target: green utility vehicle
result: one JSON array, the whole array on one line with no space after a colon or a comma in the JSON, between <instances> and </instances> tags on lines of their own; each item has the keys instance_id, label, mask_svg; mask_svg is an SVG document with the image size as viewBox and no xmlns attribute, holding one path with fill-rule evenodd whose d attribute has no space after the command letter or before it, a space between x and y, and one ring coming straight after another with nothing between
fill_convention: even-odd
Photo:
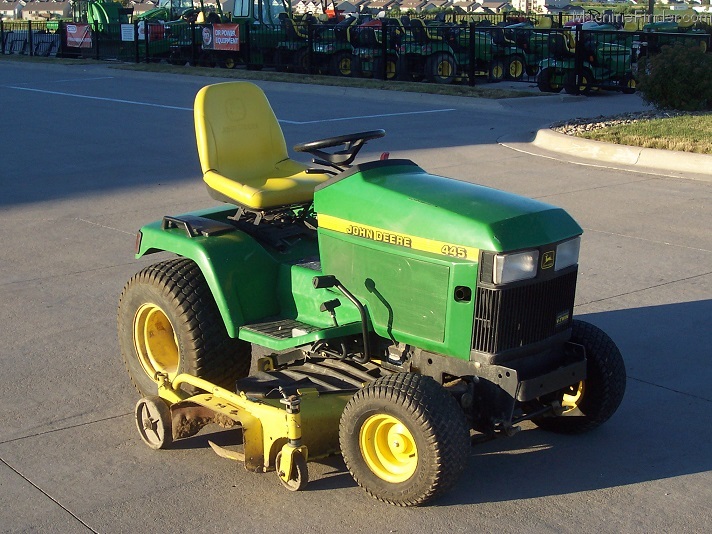
<instances>
[{"instance_id":1,"label":"green utility vehicle","mask_svg":"<svg viewBox=\"0 0 712 534\"><path fill-rule=\"evenodd\" d=\"M196 97L194 114L199 158L209 194L225 204L210 209L171 215L143 227L137 234L136 257L166 251L178 256L143 268L126 283L117 309L120 350L132 381L143 397L136 406L136 423L142 439L152 448L164 448L212 423L242 429L241 450L210 443L219 455L243 462L250 471L274 471L289 490L303 489L308 479L307 461L339 452L357 483L378 500L405 506L423 504L443 494L465 468L473 433L512 435L526 419L553 432L578 433L595 428L613 416L624 395L626 376L623 360L614 342L601 329L573 317L581 228L564 210L535 200L430 173L408 160L382 158L353 165L363 144L385 135L381 129L295 145L294 150L313 155L313 166L290 160L280 126L262 90L247 81L204 86ZM249 377L253 347L262 354Z\"/></svg>"},{"instance_id":2,"label":"green utility vehicle","mask_svg":"<svg viewBox=\"0 0 712 534\"><path fill-rule=\"evenodd\" d=\"M542 61L537 76L537 84L540 91L558 93L563 88L568 94L588 94L594 87L604 89L620 91L627 94L635 93L636 81L632 71L632 47L616 42L616 34L585 30L577 30L578 40L570 30L553 30L549 35L549 42L550 57ZM618 32L625 43L625 32ZM577 50L577 40L581 48Z\"/></svg>"},{"instance_id":3,"label":"green utility vehicle","mask_svg":"<svg viewBox=\"0 0 712 534\"><path fill-rule=\"evenodd\" d=\"M663 46L670 45L681 42L686 43L694 43L706 52L710 45L710 36L712 32L710 25L699 20L699 14L692 9L678 13L672 19L650 22L644 25L642 29L643 33L640 37L640 56L659 52Z\"/></svg>"}]
</instances>

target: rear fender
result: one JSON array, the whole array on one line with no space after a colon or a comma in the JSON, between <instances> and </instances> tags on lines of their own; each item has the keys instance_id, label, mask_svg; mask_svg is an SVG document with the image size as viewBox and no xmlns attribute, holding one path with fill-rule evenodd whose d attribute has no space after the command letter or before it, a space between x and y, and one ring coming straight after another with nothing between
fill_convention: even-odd
<instances>
[{"instance_id":1,"label":"rear fender","mask_svg":"<svg viewBox=\"0 0 712 534\"><path fill-rule=\"evenodd\" d=\"M191 236L182 228L162 228L162 221L156 221L141 228L136 254L136 258L156 252L167 251L195 261L203 274L214 298L229 335L236 339L240 326L279 312L279 305L275 289L277 285L278 263L252 237L238 230L207 236ZM203 216L203 212L195 212L190 215Z\"/></svg>"}]
</instances>

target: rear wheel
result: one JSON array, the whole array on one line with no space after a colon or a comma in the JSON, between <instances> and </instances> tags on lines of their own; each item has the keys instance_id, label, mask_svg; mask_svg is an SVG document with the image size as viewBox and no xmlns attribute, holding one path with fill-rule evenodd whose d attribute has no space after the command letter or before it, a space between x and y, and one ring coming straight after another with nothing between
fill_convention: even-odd
<instances>
[{"instance_id":1,"label":"rear wheel","mask_svg":"<svg viewBox=\"0 0 712 534\"><path fill-rule=\"evenodd\" d=\"M398 373L378 379L355 394L344 409L339 428L340 445L345 463L357 483L378 500L401 506L421 505L438 497L453 486L465 465L469 446L469 431L463 414L455 399L430 377L408 373Z\"/></svg>"},{"instance_id":2,"label":"rear wheel","mask_svg":"<svg viewBox=\"0 0 712 534\"><path fill-rule=\"evenodd\" d=\"M490 65L489 76L489 82L499 82L503 80L506 72L504 62L500 59L493 59Z\"/></svg>"},{"instance_id":3,"label":"rear wheel","mask_svg":"<svg viewBox=\"0 0 712 534\"><path fill-rule=\"evenodd\" d=\"M632 73L628 73L623 76L620 82L621 90L624 94L631 94L635 93L637 85L636 80L632 74Z\"/></svg>"},{"instance_id":4,"label":"rear wheel","mask_svg":"<svg viewBox=\"0 0 712 534\"><path fill-rule=\"evenodd\" d=\"M626 375L625 366L619 350L611 338L603 331L590 323L574 320L571 342L585 346L587 361L587 376L584 381L574 384L553 395L561 403L562 415L536 418L532 420L540 428L557 433L568 434L582 433L593 429L604 423L615 413L623 398L626 385ZM541 399L546 402L553 399Z\"/></svg>"},{"instance_id":5,"label":"rear wheel","mask_svg":"<svg viewBox=\"0 0 712 534\"><path fill-rule=\"evenodd\" d=\"M559 83L555 82L555 71L552 67L547 67L540 71L537 77L537 85L540 91L543 92L559 93L562 89L562 87Z\"/></svg>"},{"instance_id":6,"label":"rear wheel","mask_svg":"<svg viewBox=\"0 0 712 534\"><path fill-rule=\"evenodd\" d=\"M247 342L229 337L212 294L200 269L192 260L180 258L155 264L145 268L131 278L124 288L120 299L118 313L118 336L123 359L133 384L143 396L156 395L159 381L158 373L166 375L171 379L180 373L186 373L203 378L215 384L232 390L236 380L248 375L251 362L251 347Z\"/></svg>"},{"instance_id":7,"label":"rear wheel","mask_svg":"<svg viewBox=\"0 0 712 534\"><path fill-rule=\"evenodd\" d=\"M429 80L439 84L449 84L453 82L455 78L457 69L454 57L446 52L439 52L431 56L426 60L425 67L426 74Z\"/></svg>"}]
</instances>

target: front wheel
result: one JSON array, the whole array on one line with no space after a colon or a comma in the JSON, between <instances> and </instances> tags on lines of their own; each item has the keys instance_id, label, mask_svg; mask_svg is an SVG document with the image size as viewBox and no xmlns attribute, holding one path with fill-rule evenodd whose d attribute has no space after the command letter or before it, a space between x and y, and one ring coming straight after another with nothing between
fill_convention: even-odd
<instances>
[{"instance_id":1,"label":"front wheel","mask_svg":"<svg viewBox=\"0 0 712 534\"><path fill-rule=\"evenodd\" d=\"M500 59L493 59L490 65L489 74L489 82L500 82L504 79L505 75L505 67L504 62Z\"/></svg>"},{"instance_id":2,"label":"front wheel","mask_svg":"<svg viewBox=\"0 0 712 534\"><path fill-rule=\"evenodd\" d=\"M374 59L373 66L373 74L374 78L381 79L385 70L385 80L397 79L397 59L392 56L388 56L384 66L383 58L379 57Z\"/></svg>"},{"instance_id":3,"label":"front wheel","mask_svg":"<svg viewBox=\"0 0 712 534\"><path fill-rule=\"evenodd\" d=\"M574 320L571 342L585 347L587 362L587 375L584 381L574 384L554 394L555 399L541 399L545 401L555 400L560 402L562 415L534 418L533 422L542 429L558 433L567 434L581 433L594 429L608 420L617 410L623 398L626 385L626 372L624 362L620 352L613 340L602 330L588 322Z\"/></svg>"},{"instance_id":4,"label":"front wheel","mask_svg":"<svg viewBox=\"0 0 712 534\"><path fill-rule=\"evenodd\" d=\"M636 80L632 73L626 73L623 77L620 83L621 91L625 94L631 94L635 93L637 84Z\"/></svg>"},{"instance_id":5,"label":"front wheel","mask_svg":"<svg viewBox=\"0 0 712 534\"><path fill-rule=\"evenodd\" d=\"M203 378L219 386L232 390L236 380L248 375L251 362L251 347L247 342L229 337L215 301L204 277L196 263L189 259L181 258L155 264L145 268L131 278L121 294L118 311L118 334L121 353L132 382L143 396L156 395L161 374L172 380L178 373L186 373Z\"/></svg>"},{"instance_id":6,"label":"front wheel","mask_svg":"<svg viewBox=\"0 0 712 534\"><path fill-rule=\"evenodd\" d=\"M523 57L519 55L514 55L507 58L506 75L508 79L516 81L520 81L523 77L527 69L526 64Z\"/></svg>"},{"instance_id":7,"label":"front wheel","mask_svg":"<svg viewBox=\"0 0 712 534\"><path fill-rule=\"evenodd\" d=\"M235 68L237 64L237 60L234 56L230 55L221 58L219 64L221 68L228 69L233 69Z\"/></svg>"},{"instance_id":8,"label":"front wheel","mask_svg":"<svg viewBox=\"0 0 712 534\"><path fill-rule=\"evenodd\" d=\"M135 408L135 417L137 428L142 440L151 448L156 450L166 448L170 446L172 442L172 422L170 410L164 401L159 396L149 396L139 400Z\"/></svg>"},{"instance_id":9,"label":"front wheel","mask_svg":"<svg viewBox=\"0 0 712 534\"><path fill-rule=\"evenodd\" d=\"M426 60L425 67L426 74L429 80L439 84L451 84L455 79L457 68L454 57L448 53L444 52L439 52L431 56Z\"/></svg>"},{"instance_id":10,"label":"front wheel","mask_svg":"<svg viewBox=\"0 0 712 534\"><path fill-rule=\"evenodd\" d=\"M578 83L576 83L576 74L573 70L566 74L564 85L564 89L567 94L574 95L588 95L591 91L594 80L592 72L588 69L583 69L580 75Z\"/></svg>"},{"instance_id":11,"label":"front wheel","mask_svg":"<svg viewBox=\"0 0 712 534\"><path fill-rule=\"evenodd\" d=\"M276 455L275 463L276 471L280 481L285 488L291 491L299 491L304 489L308 483L308 469L306 460L300 452L295 451L292 458L292 473L288 476L289 480L285 481L282 477L280 469L281 465L282 452L281 451Z\"/></svg>"},{"instance_id":12,"label":"front wheel","mask_svg":"<svg viewBox=\"0 0 712 534\"><path fill-rule=\"evenodd\" d=\"M555 69L548 67L540 71L537 77L537 85L540 91L543 92L559 93L562 89L562 87L559 83L555 81L556 77Z\"/></svg>"},{"instance_id":13,"label":"front wheel","mask_svg":"<svg viewBox=\"0 0 712 534\"><path fill-rule=\"evenodd\" d=\"M355 394L347 404L342 414L339 430L340 446L345 463L356 482L377 500L401 506L417 506L437 498L453 486L464 468L469 448L469 432L465 418L455 399L441 386L430 377L409 373L399 373L377 379Z\"/></svg>"},{"instance_id":14,"label":"front wheel","mask_svg":"<svg viewBox=\"0 0 712 534\"><path fill-rule=\"evenodd\" d=\"M352 64L353 56L350 51L340 51L333 55L329 62L329 71L331 75L349 77L352 72Z\"/></svg>"}]
</instances>

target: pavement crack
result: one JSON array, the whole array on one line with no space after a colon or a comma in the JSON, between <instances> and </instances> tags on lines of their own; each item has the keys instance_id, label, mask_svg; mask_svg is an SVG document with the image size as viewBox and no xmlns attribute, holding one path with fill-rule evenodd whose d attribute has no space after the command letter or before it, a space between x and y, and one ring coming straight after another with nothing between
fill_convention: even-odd
<instances>
[{"instance_id":1,"label":"pavement crack","mask_svg":"<svg viewBox=\"0 0 712 534\"><path fill-rule=\"evenodd\" d=\"M634 377L628 376L627 378L634 381L661 389L688 397L706 402L712 403L712 399L707 398L696 395L659 384Z\"/></svg>"},{"instance_id":2,"label":"pavement crack","mask_svg":"<svg viewBox=\"0 0 712 534\"><path fill-rule=\"evenodd\" d=\"M130 412L85 422L61 427L14 438L2 441L0 441L0 445L12 443L32 438L54 433L86 426L111 420L133 415L134 413Z\"/></svg>"},{"instance_id":3,"label":"pavement crack","mask_svg":"<svg viewBox=\"0 0 712 534\"><path fill-rule=\"evenodd\" d=\"M75 217L74 220L86 223L92 225L122 233L129 235L135 235L135 232L130 232L105 225L95 222L91 221L81 218Z\"/></svg>"},{"instance_id":4,"label":"pavement crack","mask_svg":"<svg viewBox=\"0 0 712 534\"><path fill-rule=\"evenodd\" d=\"M17 469L8 463L7 461L0 457L0 462L34 488L41 493L74 519L82 525L89 531L96 534L100 534L99 533L55 498L37 484L31 480Z\"/></svg>"},{"instance_id":5,"label":"pavement crack","mask_svg":"<svg viewBox=\"0 0 712 534\"><path fill-rule=\"evenodd\" d=\"M576 308L587 306L591 304L603 302L609 300L642 292L682 282L693 280L707 276L712 275L712 271L707 272L679 279L673 280L626 292L578 304L576 304Z\"/></svg>"},{"instance_id":6,"label":"pavement crack","mask_svg":"<svg viewBox=\"0 0 712 534\"><path fill-rule=\"evenodd\" d=\"M48 281L48 280L65 278L69 276L80 275L114 269L130 265L142 265L142 261L145 263L151 263L153 258L144 259L133 260L131 263L122 263L88 269L68 272L64 272L47 276L37 277L28 279L16 280L0 283L0 288L17 284L22 284L34 282Z\"/></svg>"},{"instance_id":7,"label":"pavement crack","mask_svg":"<svg viewBox=\"0 0 712 534\"><path fill-rule=\"evenodd\" d=\"M693 247L662 241L655 240L631 235L612 232L602 230L598 230L589 228L583 228L587 232L591 232L609 235L612 236L623 237L657 244L661 244L674 247L704 252L712 252L712 250L701 248Z\"/></svg>"}]
</instances>

